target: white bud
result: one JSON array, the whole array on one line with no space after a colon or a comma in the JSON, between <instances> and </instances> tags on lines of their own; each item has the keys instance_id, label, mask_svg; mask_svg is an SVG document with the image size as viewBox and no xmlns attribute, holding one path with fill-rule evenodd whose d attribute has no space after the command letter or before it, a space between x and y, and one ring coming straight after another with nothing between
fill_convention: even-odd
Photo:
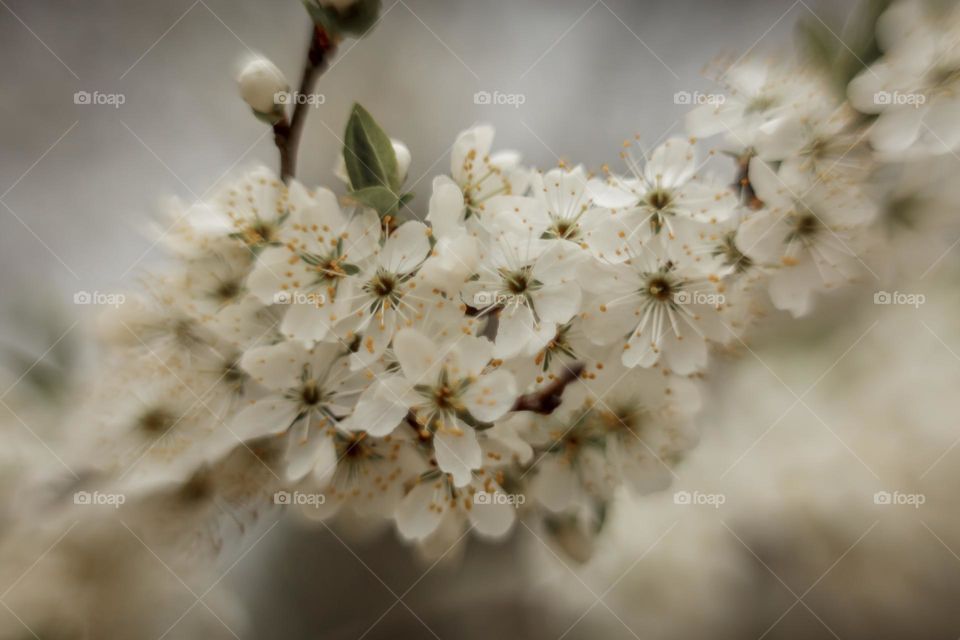
<instances>
[{"instance_id":1,"label":"white bud","mask_svg":"<svg viewBox=\"0 0 960 640\"><path fill-rule=\"evenodd\" d=\"M411 153L405 144L395 139L391 139L392 146L396 157L398 172L401 184L406 180L409 167L411 160Z\"/></svg>"},{"instance_id":2,"label":"white bud","mask_svg":"<svg viewBox=\"0 0 960 640\"><path fill-rule=\"evenodd\" d=\"M246 64L238 78L240 93L244 101L253 109L259 113L268 114L272 113L277 109L276 94L289 91L289 84L280 69L269 60L265 58L255 58Z\"/></svg>"}]
</instances>

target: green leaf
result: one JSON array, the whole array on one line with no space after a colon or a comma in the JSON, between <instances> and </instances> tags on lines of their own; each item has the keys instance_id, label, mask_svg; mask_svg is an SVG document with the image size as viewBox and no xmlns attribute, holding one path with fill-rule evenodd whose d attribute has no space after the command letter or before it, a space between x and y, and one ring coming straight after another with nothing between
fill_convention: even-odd
<instances>
[{"instance_id":1,"label":"green leaf","mask_svg":"<svg viewBox=\"0 0 960 640\"><path fill-rule=\"evenodd\" d=\"M343 12L338 11L334 8L321 6L317 0L304 0L304 4L314 23L332 34L339 34L357 37L362 36L374 26L379 18L381 6L381 0L359 0Z\"/></svg>"},{"instance_id":2,"label":"green leaf","mask_svg":"<svg viewBox=\"0 0 960 640\"><path fill-rule=\"evenodd\" d=\"M396 156L390 139L369 113L361 106L355 103L346 127L343 154L347 171L353 190L360 190L369 187L384 187L394 191L399 190L400 184Z\"/></svg>"},{"instance_id":3,"label":"green leaf","mask_svg":"<svg viewBox=\"0 0 960 640\"><path fill-rule=\"evenodd\" d=\"M350 192L349 196L362 204L375 210L379 213L381 217L388 215L393 215L400 206L401 198L389 189L381 186L372 186Z\"/></svg>"},{"instance_id":4,"label":"green leaf","mask_svg":"<svg viewBox=\"0 0 960 640\"><path fill-rule=\"evenodd\" d=\"M804 59L822 74L832 80L837 81L836 74L836 62L839 51L839 43L824 23L811 16L804 16L797 21L795 29L799 50Z\"/></svg>"},{"instance_id":5,"label":"green leaf","mask_svg":"<svg viewBox=\"0 0 960 640\"><path fill-rule=\"evenodd\" d=\"M848 83L866 67L876 61L880 54L875 38L876 24L879 17L891 4L891 0L862 0L844 24L842 20L828 17L823 21L812 15L805 16L797 22L796 29L797 40L801 54L830 81L838 96L845 97Z\"/></svg>"},{"instance_id":6,"label":"green leaf","mask_svg":"<svg viewBox=\"0 0 960 640\"><path fill-rule=\"evenodd\" d=\"M848 83L855 76L863 70L865 65L869 66L879 58L881 54L876 38L876 25L879 17L888 9L893 0L863 0L851 16L841 33L841 39L849 46L841 48L837 70L840 78Z\"/></svg>"},{"instance_id":7,"label":"green leaf","mask_svg":"<svg viewBox=\"0 0 960 640\"><path fill-rule=\"evenodd\" d=\"M250 109L257 119L272 126L279 122L284 117L285 113L281 106L270 113L263 113L254 109Z\"/></svg>"}]
</instances>

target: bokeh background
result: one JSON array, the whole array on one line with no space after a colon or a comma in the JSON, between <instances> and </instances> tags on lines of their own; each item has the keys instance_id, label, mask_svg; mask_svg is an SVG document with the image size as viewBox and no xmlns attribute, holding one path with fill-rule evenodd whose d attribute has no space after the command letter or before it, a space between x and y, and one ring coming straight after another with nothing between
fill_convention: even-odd
<instances>
[{"instance_id":1,"label":"bokeh background","mask_svg":"<svg viewBox=\"0 0 960 640\"><path fill-rule=\"evenodd\" d=\"M725 356L709 380L701 448L678 472L676 489L725 495L721 509L675 505L672 492L622 504L590 563L581 567L520 525L512 540L496 547L472 542L437 565L425 564L385 531L360 537L345 524L335 530L285 523L236 561L225 580L239 592L252 628L244 638L683 638L958 637L960 620L952 605L960 591L960 522L955 522L957 385L960 381L960 333L949 321L957 309L953 260L935 252L905 289L927 295L922 309L876 307L872 294L904 285L879 263L863 283L825 301L812 317L798 322L774 314L752 344ZM92 309L71 304L75 292L122 289L162 256L145 230L168 195L189 201L211 194L223 180L257 163L277 164L271 135L236 95L235 75L246 56L266 54L295 81L306 45L309 22L298 0L0 0L0 140L0 289L1 337L42 354L51 341L20 320L27 302L61 311L72 341L86 342ZM531 164L549 168L562 158L595 169L616 159L621 141L638 133L650 145L684 127L674 93L710 89L703 67L718 56L789 49L796 21L805 15L828 22L852 9L853 2L788 0L384 0L385 15L367 39L346 42L317 87L325 102L311 111L301 149L299 177L309 183L329 183L350 104L359 100L414 154L410 174L419 207L427 201L431 176L448 169L448 150L457 132L480 120L496 124L499 148L517 148ZM928 499L922 509L883 509L872 496L883 491L920 492ZM78 90L123 95L121 106L74 104ZM477 91L520 94L522 106L475 104Z\"/></svg>"}]
</instances>

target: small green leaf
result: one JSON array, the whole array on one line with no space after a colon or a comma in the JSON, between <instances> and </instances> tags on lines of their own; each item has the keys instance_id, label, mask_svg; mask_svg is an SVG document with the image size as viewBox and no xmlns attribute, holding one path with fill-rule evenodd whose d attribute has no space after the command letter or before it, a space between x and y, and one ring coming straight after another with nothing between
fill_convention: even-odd
<instances>
[{"instance_id":1,"label":"small green leaf","mask_svg":"<svg viewBox=\"0 0 960 640\"><path fill-rule=\"evenodd\" d=\"M836 39L825 25L815 18L805 16L796 23L796 35L800 51L806 60L825 76L833 77L836 72L836 59L839 52L839 46Z\"/></svg>"},{"instance_id":2,"label":"small green leaf","mask_svg":"<svg viewBox=\"0 0 960 640\"><path fill-rule=\"evenodd\" d=\"M396 156L390 139L369 113L361 106L355 103L345 131L343 156L352 188L356 190L378 186L397 191L400 186Z\"/></svg>"},{"instance_id":3,"label":"small green leaf","mask_svg":"<svg viewBox=\"0 0 960 640\"><path fill-rule=\"evenodd\" d=\"M321 6L317 0L303 0L306 8L314 22L329 33L346 35L358 37L363 35L376 24L380 14L381 0L358 0L346 10L341 12L332 7Z\"/></svg>"},{"instance_id":4,"label":"small green leaf","mask_svg":"<svg viewBox=\"0 0 960 640\"><path fill-rule=\"evenodd\" d=\"M370 186L365 188L350 192L349 196L362 204L375 210L379 213L381 217L394 214L400 205L400 198L388 188L380 186Z\"/></svg>"},{"instance_id":5,"label":"small green leaf","mask_svg":"<svg viewBox=\"0 0 960 640\"><path fill-rule=\"evenodd\" d=\"M414 198L414 194L408 192L400 196L398 208L402 208Z\"/></svg>"}]
</instances>

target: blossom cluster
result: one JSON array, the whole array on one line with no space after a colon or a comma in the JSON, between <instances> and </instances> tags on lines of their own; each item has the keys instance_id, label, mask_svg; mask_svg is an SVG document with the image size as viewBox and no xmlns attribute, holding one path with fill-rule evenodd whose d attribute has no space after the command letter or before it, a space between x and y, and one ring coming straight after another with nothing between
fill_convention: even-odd
<instances>
[{"instance_id":1,"label":"blossom cluster","mask_svg":"<svg viewBox=\"0 0 960 640\"><path fill-rule=\"evenodd\" d=\"M517 152L495 149L493 127L481 124L460 133L452 146L449 172L434 178L428 203L421 209L399 194L411 162L408 148L395 140L363 158L349 142L376 123L349 130L339 173L345 193L280 178L264 167L248 172L208 201L175 205L157 237L172 257L170 267L145 277L143 290L103 317L107 367L77 436L81 462L98 469L125 491L145 496L173 488L247 513L274 506L276 491L307 491L321 497L300 506L308 517L326 519L341 513L394 521L401 537L441 552L469 529L490 539L505 536L518 518L544 516L551 525L599 530L610 495L621 485L641 494L668 486L674 466L697 441L698 384L718 349L740 346L754 322L772 308L799 316L810 312L817 297L870 271L863 258L882 238L879 228L912 194L875 188L875 175L891 168L901 173L960 144L960 129L949 119L960 77L955 68L918 77L917 42L945 43L956 22L927 20L901 1L879 23L885 54L850 83L850 99L804 65L747 57L722 69L723 98L695 106L686 119L687 132L646 148L639 139L626 142L617 162L596 174L570 163L543 172L526 166ZM926 97L922 107L864 97L908 89ZM730 156L736 176L717 169L722 156ZM197 527L217 538L222 532L205 521ZM386 186L357 184L368 173ZM929 59L959 66L932 49Z\"/></svg>"}]
</instances>

